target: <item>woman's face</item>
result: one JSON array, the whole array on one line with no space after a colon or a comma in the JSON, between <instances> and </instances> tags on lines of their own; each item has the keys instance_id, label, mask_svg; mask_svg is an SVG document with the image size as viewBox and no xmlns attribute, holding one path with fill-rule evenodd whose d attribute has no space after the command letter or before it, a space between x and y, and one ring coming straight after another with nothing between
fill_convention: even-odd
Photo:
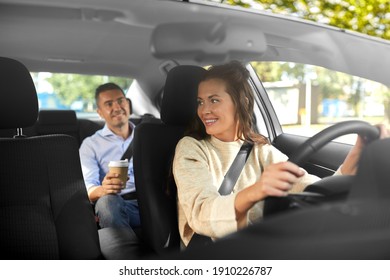
<instances>
[{"instance_id":1,"label":"woman's face","mask_svg":"<svg viewBox=\"0 0 390 280\"><path fill-rule=\"evenodd\" d=\"M200 119L204 124L207 134L211 135L222 141L229 142L237 140L238 121L236 119L236 109L231 97L226 91L226 87L224 81L219 79L210 79L200 83L198 89L198 108L197 112Z\"/></svg>"}]
</instances>

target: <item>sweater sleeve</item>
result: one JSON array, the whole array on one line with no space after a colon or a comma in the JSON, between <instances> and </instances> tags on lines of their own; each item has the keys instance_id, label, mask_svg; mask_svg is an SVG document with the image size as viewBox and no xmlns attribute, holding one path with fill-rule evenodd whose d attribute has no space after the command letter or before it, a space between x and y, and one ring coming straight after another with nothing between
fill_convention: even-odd
<instances>
[{"instance_id":1,"label":"sweater sleeve","mask_svg":"<svg viewBox=\"0 0 390 280\"><path fill-rule=\"evenodd\" d=\"M194 232L214 238L218 238L230 233L237 231L237 224L234 206L236 193L222 197L218 192L219 187L215 181L210 171L210 166L205 149L199 141L189 137L185 137L177 144L173 165L173 172L177 187L178 193L178 203L185 217L179 217L179 219L184 218L190 227Z\"/></svg>"}]
</instances>

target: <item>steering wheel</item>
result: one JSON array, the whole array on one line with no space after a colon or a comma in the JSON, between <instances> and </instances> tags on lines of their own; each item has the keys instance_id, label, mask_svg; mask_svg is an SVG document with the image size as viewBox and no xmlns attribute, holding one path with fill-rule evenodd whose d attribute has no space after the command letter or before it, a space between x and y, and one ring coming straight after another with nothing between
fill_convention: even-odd
<instances>
[{"instance_id":1,"label":"steering wheel","mask_svg":"<svg viewBox=\"0 0 390 280\"><path fill-rule=\"evenodd\" d=\"M298 147L292 154L288 160L300 166L301 166L316 152L328 143L338 137L349 134L357 134L362 137L368 142L379 138L380 132L378 128L366 122L357 120L350 121L346 121L338 123L323 130L307 140ZM322 195L318 193L308 192L302 192L304 193L293 194L289 194L287 198L269 197L265 199L264 212L264 217L286 209L293 203L295 207L301 208L306 204L304 200L308 198L315 198ZM334 182L330 176L328 182ZM323 183L326 184L325 179L322 179Z\"/></svg>"},{"instance_id":2,"label":"steering wheel","mask_svg":"<svg viewBox=\"0 0 390 280\"><path fill-rule=\"evenodd\" d=\"M323 130L307 140L296 149L292 154L288 160L300 166L302 166L310 157L314 153L320 149L328 143L338 137L349 134L357 134L364 138L368 142L379 138L379 129L364 121L353 120L351 121L346 121L338 123Z\"/></svg>"}]
</instances>

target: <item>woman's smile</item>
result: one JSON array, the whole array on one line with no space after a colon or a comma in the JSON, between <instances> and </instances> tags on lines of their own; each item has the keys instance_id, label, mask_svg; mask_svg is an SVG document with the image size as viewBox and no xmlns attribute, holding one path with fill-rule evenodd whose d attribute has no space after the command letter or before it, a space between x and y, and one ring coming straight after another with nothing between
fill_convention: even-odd
<instances>
[{"instance_id":1,"label":"woman's smile","mask_svg":"<svg viewBox=\"0 0 390 280\"><path fill-rule=\"evenodd\" d=\"M205 125L206 126L210 126L214 125L217 121L219 119L204 119L203 121Z\"/></svg>"}]
</instances>

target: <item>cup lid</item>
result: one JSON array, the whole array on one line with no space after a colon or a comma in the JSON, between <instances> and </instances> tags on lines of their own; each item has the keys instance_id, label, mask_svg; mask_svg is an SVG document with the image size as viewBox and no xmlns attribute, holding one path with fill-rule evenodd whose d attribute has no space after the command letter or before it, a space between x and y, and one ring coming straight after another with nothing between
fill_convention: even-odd
<instances>
[{"instance_id":1,"label":"cup lid","mask_svg":"<svg viewBox=\"0 0 390 280\"><path fill-rule=\"evenodd\" d=\"M111 167L128 167L129 165L128 159L126 159L122 160L110 161L108 166Z\"/></svg>"}]
</instances>

